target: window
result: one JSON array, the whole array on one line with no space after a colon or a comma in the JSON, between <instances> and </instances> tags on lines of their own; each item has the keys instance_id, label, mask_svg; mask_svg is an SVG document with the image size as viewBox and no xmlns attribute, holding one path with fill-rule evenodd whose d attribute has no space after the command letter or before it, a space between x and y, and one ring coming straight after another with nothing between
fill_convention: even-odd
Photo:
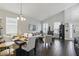
<instances>
[{"instance_id":1,"label":"window","mask_svg":"<svg viewBox=\"0 0 79 59\"><path fill-rule=\"evenodd\" d=\"M43 32L46 33L47 33L48 29L48 23L44 23L43 26Z\"/></svg>"},{"instance_id":2,"label":"window","mask_svg":"<svg viewBox=\"0 0 79 59\"><path fill-rule=\"evenodd\" d=\"M55 22L54 25L54 33L59 34L59 27L61 23L59 22Z\"/></svg>"},{"instance_id":3,"label":"window","mask_svg":"<svg viewBox=\"0 0 79 59\"><path fill-rule=\"evenodd\" d=\"M6 17L6 34L17 34L17 19L16 18Z\"/></svg>"},{"instance_id":4,"label":"window","mask_svg":"<svg viewBox=\"0 0 79 59\"><path fill-rule=\"evenodd\" d=\"M37 32L40 32L41 30L41 24L37 24Z\"/></svg>"},{"instance_id":5,"label":"window","mask_svg":"<svg viewBox=\"0 0 79 59\"><path fill-rule=\"evenodd\" d=\"M70 38L72 38L73 32L73 24L68 25L70 26L69 30L70 28Z\"/></svg>"}]
</instances>

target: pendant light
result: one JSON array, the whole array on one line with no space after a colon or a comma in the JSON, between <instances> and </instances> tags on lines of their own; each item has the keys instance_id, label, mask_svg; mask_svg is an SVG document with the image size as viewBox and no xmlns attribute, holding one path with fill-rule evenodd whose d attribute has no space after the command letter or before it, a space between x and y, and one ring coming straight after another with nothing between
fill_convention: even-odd
<instances>
[{"instance_id":1,"label":"pendant light","mask_svg":"<svg viewBox=\"0 0 79 59\"><path fill-rule=\"evenodd\" d=\"M22 11L22 3L20 3L20 14L18 15L17 20L25 21L27 19L23 16Z\"/></svg>"}]
</instances>

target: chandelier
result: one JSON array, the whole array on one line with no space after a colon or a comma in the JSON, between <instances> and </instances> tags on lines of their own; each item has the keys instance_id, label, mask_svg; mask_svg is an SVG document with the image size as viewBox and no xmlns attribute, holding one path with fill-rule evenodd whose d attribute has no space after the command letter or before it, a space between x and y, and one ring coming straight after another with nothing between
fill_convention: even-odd
<instances>
[{"instance_id":1,"label":"chandelier","mask_svg":"<svg viewBox=\"0 0 79 59\"><path fill-rule=\"evenodd\" d=\"M26 19L22 13L22 3L20 3L20 13L17 18L17 20L25 21Z\"/></svg>"}]
</instances>

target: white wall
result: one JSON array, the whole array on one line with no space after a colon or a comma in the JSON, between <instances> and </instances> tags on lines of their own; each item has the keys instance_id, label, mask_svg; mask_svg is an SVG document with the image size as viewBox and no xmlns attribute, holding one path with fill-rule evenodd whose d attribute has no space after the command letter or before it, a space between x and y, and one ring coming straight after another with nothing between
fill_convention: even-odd
<instances>
[{"instance_id":1,"label":"white wall","mask_svg":"<svg viewBox=\"0 0 79 59\"><path fill-rule=\"evenodd\" d=\"M67 9L66 9L63 11L55 15L50 17L43 21L49 24L49 26L53 26L54 22L63 22L65 25L66 23L73 24L74 25L73 30L75 29L76 33L73 32L73 37L78 36L79 36L79 4L75 5ZM65 27L65 36L66 38L64 39L69 40L71 40L69 34L70 36L69 27ZM66 31L67 29L68 31L67 33Z\"/></svg>"},{"instance_id":2,"label":"white wall","mask_svg":"<svg viewBox=\"0 0 79 59\"><path fill-rule=\"evenodd\" d=\"M72 6L72 7L65 10L65 12L64 10L65 14L64 18L65 16L64 20L65 18L65 23L69 23L74 25L73 31L75 28L75 31L77 32L73 33L73 37L78 36L79 36L79 4L78 4L74 6ZM66 34L68 38L69 35L69 31L67 34L65 31L65 36ZM68 40L68 39L67 38L67 40Z\"/></svg>"},{"instance_id":3,"label":"white wall","mask_svg":"<svg viewBox=\"0 0 79 59\"><path fill-rule=\"evenodd\" d=\"M64 11L61 12L55 15L50 17L43 21L49 24L49 26L52 26L53 28L54 22L63 22L64 20Z\"/></svg>"},{"instance_id":4,"label":"white wall","mask_svg":"<svg viewBox=\"0 0 79 59\"><path fill-rule=\"evenodd\" d=\"M41 27L40 21L34 19L30 17L27 17L25 22L24 20L23 22L21 21L17 22L19 23L18 29L19 28L18 30L20 35L21 34L28 32L28 33L31 32L30 33L34 31L31 31L28 29L29 24L36 25L37 28L39 25L39 32L41 29L40 25ZM38 30L35 31L38 32Z\"/></svg>"},{"instance_id":5,"label":"white wall","mask_svg":"<svg viewBox=\"0 0 79 59\"><path fill-rule=\"evenodd\" d=\"M10 17L14 17L15 19L16 15L16 14L3 10L0 10L0 16L2 20L2 24L3 28L2 30L2 34L6 34L6 16Z\"/></svg>"},{"instance_id":6,"label":"white wall","mask_svg":"<svg viewBox=\"0 0 79 59\"><path fill-rule=\"evenodd\" d=\"M70 23L74 24L74 27L76 31L75 36L79 36L79 4L74 6L73 6L70 8L66 9L63 11L53 16L49 17L42 22L45 22L49 24L50 27L51 25L53 27L54 22L61 22ZM32 24L40 26L40 24L41 22L33 18L29 17L27 17L25 22L18 21L18 33L23 34L21 33L30 32L28 29L28 24ZM11 17L17 18L16 17L18 16L16 14L8 11L2 10L0 10L0 17L2 17L3 27L2 33L5 34L6 34L5 30L6 32L5 22L6 24L6 16ZM67 38L69 35L69 33L66 33L67 36L68 34ZM42 28L42 27L41 26L41 28ZM40 28L40 30L41 30L41 29Z\"/></svg>"},{"instance_id":7,"label":"white wall","mask_svg":"<svg viewBox=\"0 0 79 59\"><path fill-rule=\"evenodd\" d=\"M46 19L44 22L48 23L49 24L49 26L53 26L54 22L63 22L65 24L65 23L73 24L74 25L74 28L72 28L76 30L76 33L75 34L73 33L73 36L78 36L79 35L79 20L78 19L79 19L79 5L76 5L72 7L65 10L53 16L52 16ZM65 38L66 40L71 40L69 35L70 35L69 27L65 27ZM66 30L68 30L68 32ZM75 28L76 28L76 29ZM76 35L75 35L76 34Z\"/></svg>"},{"instance_id":8,"label":"white wall","mask_svg":"<svg viewBox=\"0 0 79 59\"><path fill-rule=\"evenodd\" d=\"M28 28L28 24L40 25L40 21L38 21L30 17L27 17L25 22L18 21L18 33L21 34L27 32L29 32ZM6 15L8 17L17 18L17 15L14 13L8 11L2 10L0 10L0 17L2 17L2 23L3 27L2 32L3 35L6 34Z\"/></svg>"}]
</instances>

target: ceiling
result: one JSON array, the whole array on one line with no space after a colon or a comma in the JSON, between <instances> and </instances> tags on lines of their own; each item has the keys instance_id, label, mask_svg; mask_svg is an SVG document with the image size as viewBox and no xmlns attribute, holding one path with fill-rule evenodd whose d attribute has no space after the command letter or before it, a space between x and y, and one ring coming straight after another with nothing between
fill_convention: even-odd
<instances>
[{"instance_id":1,"label":"ceiling","mask_svg":"<svg viewBox=\"0 0 79 59\"><path fill-rule=\"evenodd\" d=\"M55 15L55 14L60 12L61 11L70 7L76 4L77 3L24 3L22 4L23 8L22 6L23 10L23 15L27 17L28 16L34 18L38 20L43 20L51 16ZM20 4L16 3L0 3L0 9L3 9L14 13L19 14L20 8Z\"/></svg>"}]
</instances>

